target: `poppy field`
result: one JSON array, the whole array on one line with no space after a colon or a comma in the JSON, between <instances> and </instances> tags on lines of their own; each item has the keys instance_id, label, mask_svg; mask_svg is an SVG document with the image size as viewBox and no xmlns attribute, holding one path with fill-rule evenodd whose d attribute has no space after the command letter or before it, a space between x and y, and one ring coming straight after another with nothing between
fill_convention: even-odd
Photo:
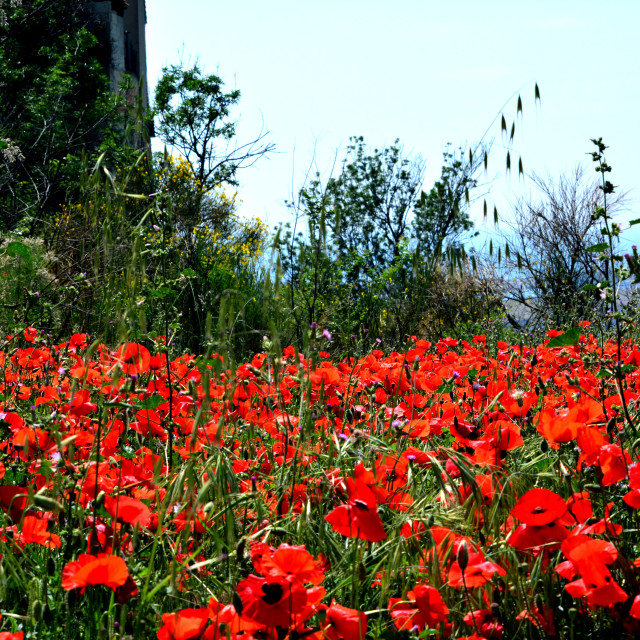
<instances>
[{"instance_id":1,"label":"poppy field","mask_svg":"<svg viewBox=\"0 0 640 640\"><path fill-rule=\"evenodd\" d=\"M279 353L273 347L238 366L216 354L169 356L163 338L141 344L130 342L112 350L80 333L57 345L32 328L3 340L0 356L0 638L157 638L161 640L361 640L367 638L469 638L478 639L639 637L640 631L640 464L637 458L640 386L640 350L632 343L601 342L585 322L576 333L549 331L544 344L530 347L499 342L490 346L482 334L468 341L445 338L436 343L411 338L402 352L374 350L362 357L338 360L322 349L321 333L306 355L289 346Z\"/></svg>"}]
</instances>

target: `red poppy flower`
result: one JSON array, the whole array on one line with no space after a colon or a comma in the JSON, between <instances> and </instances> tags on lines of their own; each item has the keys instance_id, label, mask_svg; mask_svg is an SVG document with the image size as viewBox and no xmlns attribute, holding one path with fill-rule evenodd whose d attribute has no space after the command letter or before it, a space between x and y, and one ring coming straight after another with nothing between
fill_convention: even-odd
<instances>
[{"instance_id":1,"label":"red poppy flower","mask_svg":"<svg viewBox=\"0 0 640 640\"><path fill-rule=\"evenodd\" d=\"M209 619L209 608L193 608L185 609L172 613L166 613L162 615L163 626L157 631L157 636L159 640L188 640L199 637L202 633Z\"/></svg>"},{"instance_id":2,"label":"red poppy flower","mask_svg":"<svg viewBox=\"0 0 640 640\"><path fill-rule=\"evenodd\" d=\"M23 544L27 544L32 543L39 544L48 548L61 548L61 540L58 535L48 532L48 521L44 519L33 516L26 516L23 520L21 530L18 541Z\"/></svg>"},{"instance_id":3,"label":"red poppy flower","mask_svg":"<svg viewBox=\"0 0 640 640\"><path fill-rule=\"evenodd\" d=\"M320 584L324 579L324 570L303 545L299 546L294 546L283 543L275 551L263 543L258 543L252 547L251 554L254 567L258 572L264 575L270 575L293 576L303 583L309 582L315 585Z\"/></svg>"},{"instance_id":4,"label":"red poppy flower","mask_svg":"<svg viewBox=\"0 0 640 640\"><path fill-rule=\"evenodd\" d=\"M386 539L386 533L376 509L377 505L375 494L369 486L362 481L349 478L346 481L349 500L348 505L342 505L337 507L326 516L325 520L330 523L334 530L343 535L376 542Z\"/></svg>"},{"instance_id":5,"label":"red poppy flower","mask_svg":"<svg viewBox=\"0 0 640 640\"><path fill-rule=\"evenodd\" d=\"M497 640L502 640L503 634L503 627L494 611L490 609L473 610L464 616L464 622L468 625L477 628L483 638Z\"/></svg>"},{"instance_id":6,"label":"red poppy flower","mask_svg":"<svg viewBox=\"0 0 640 640\"><path fill-rule=\"evenodd\" d=\"M508 540L508 544L512 547L521 551L530 550L537 548L543 548L547 551L557 548L563 540L569 536L569 531L560 523L555 521L545 525L537 526L523 524L517 527L511 534Z\"/></svg>"},{"instance_id":7,"label":"red poppy flower","mask_svg":"<svg viewBox=\"0 0 640 640\"><path fill-rule=\"evenodd\" d=\"M276 576L261 577L251 574L239 583L237 590L243 605L242 615L256 622L272 627L276 626L286 628L295 620L295 616L302 612L307 602L307 593L303 585L296 578Z\"/></svg>"},{"instance_id":8,"label":"red poppy flower","mask_svg":"<svg viewBox=\"0 0 640 640\"><path fill-rule=\"evenodd\" d=\"M116 360L115 362L122 370L126 375L130 375L143 373L149 370L151 355L147 348L142 345L135 343L125 343L118 348L115 355Z\"/></svg>"},{"instance_id":9,"label":"red poppy flower","mask_svg":"<svg viewBox=\"0 0 640 640\"><path fill-rule=\"evenodd\" d=\"M565 589L575 598L585 597L590 604L597 606L610 606L616 603L626 600L628 596L614 580L607 566L615 562L618 556L616 548L610 542L594 539L580 534L567 539L561 547L571 566L563 563L557 567L557 571L564 577L570 578L578 574L582 577L566 585Z\"/></svg>"},{"instance_id":10,"label":"red poppy flower","mask_svg":"<svg viewBox=\"0 0 640 640\"><path fill-rule=\"evenodd\" d=\"M147 527L151 521L151 512L148 506L139 500L121 495L119 496L106 496L104 503L105 508L108 513L119 521L143 528Z\"/></svg>"},{"instance_id":11,"label":"red poppy flower","mask_svg":"<svg viewBox=\"0 0 640 640\"><path fill-rule=\"evenodd\" d=\"M137 420L129 423L130 427L137 432L146 437L156 436L163 440L167 439L167 433L162 425L162 418L155 410L144 409L136 412L136 416Z\"/></svg>"},{"instance_id":12,"label":"red poppy flower","mask_svg":"<svg viewBox=\"0 0 640 640\"><path fill-rule=\"evenodd\" d=\"M323 630L326 636L331 640L363 640L367 631L367 618L365 613L339 605L334 600L326 612L326 625Z\"/></svg>"},{"instance_id":13,"label":"red poppy flower","mask_svg":"<svg viewBox=\"0 0 640 640\"><path fill-rule=\"evenodd\" d=\"M485 559L482 552L477 552L469 551L468 556L468 563L464 571L464 577L461 567L456 559L449 570L449 577L448 584L454 588L469 587L478 587L487 583L496 572L499 575L506 575L506 570L496 564Z\"/></svg>"},{"instance_id":14,"label":"red poppy flower","mask_svg":"<svg viewBox=\"0 0 640 640\"><path fill-rule=\"evenodd\" d=\"M129 576L127 565L122 558L112 555L100 554L96 557L88 554L81 554L76 561L69 562L62 570L62 587L67 590L99 585L103 585L114 590L124 584Z\"/></svg>"},{"instance_id":15,"label":"red poppy flower","mask_svg":"<svg viewBox=\"0 0 640 640\"><path fill-rule=\"evenodd\" d=\"M518 500L510 513L516 518L527 525L539 526L548 524L556 520L565 514L567 507L563 499L555 493L547 489L541 488L534 488L529 491Z\"/></svg>"},{"instance_id":16,"label":"red poppy flower","mask_svg":"<svg viewBox=\"0 0 640 640\"><path fill-rule=\"evenodd\" d=\"M416 585L413 591L408 592L407 599L393 598L389 600L388 609L395 625L398 630L412 630L415 626L420 632L426 627L433 628L446 621L449 611L437 589L428 585Z\"/></svg>"}]
</instances>

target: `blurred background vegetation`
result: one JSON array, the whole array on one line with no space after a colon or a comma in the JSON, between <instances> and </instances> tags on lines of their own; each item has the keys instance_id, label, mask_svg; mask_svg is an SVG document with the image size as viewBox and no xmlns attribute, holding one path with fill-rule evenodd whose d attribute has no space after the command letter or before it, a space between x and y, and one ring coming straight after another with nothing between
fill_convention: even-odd
<instances>
[{"instance_id":1,"label":"blurred background vegetation","mask_svg":"<svg viewBox=\"0 0 640 640\"><path fill-rule=\"evenodd\" d=\"M485 172L490 145L444 149L441 176L432 186L424 185L424 159L404 153L400 140L385 148L370 148L362 137L351 137L346 153L328 179L310 175L288 206L291 222L270 232L260 220L238 217L237 174L275 149L263 134L250 141L237 140L233 110L241 98L239 90L225 92L223 80L195 66L171 65L164 70L151 109L145 111L126 82L117 94L110 90L97 42L83 20L82 2L2 2L0 49L0 325L5 332L30 324L59 340L73 332L86 332L113 344L127 336L143 341L163 334L176 349L198 351L207 345L239 359L261 350L264 338L302 347L314 328L325 349L343 355L380 344L397 349L412 335L434 341L447 334L461 339L478 333L515 340L546 328L562 329L588 319L606 329L608 304L596 284L609 276L591 251L603 238L593 214L602 194L582 170L554 178L532 177L538 197L514 204L513 224L503 230L500 242L479 250L469 212L470 204L486 195ZM151 154L148 134L152 125L168 151ZM635 323L634 305L627 304L627 323ZM622 208L624 195L609 204Z\"/></svg>"}]
</instances>

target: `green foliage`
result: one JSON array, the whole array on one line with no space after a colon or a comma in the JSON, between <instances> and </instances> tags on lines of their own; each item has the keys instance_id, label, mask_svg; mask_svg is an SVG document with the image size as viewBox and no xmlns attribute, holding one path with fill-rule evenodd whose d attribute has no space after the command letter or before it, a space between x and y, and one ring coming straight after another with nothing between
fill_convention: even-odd
<instances>
[{"instance_id":1,"label":"green foliage","mask_svg":"<svg viewBox=\"0 0 640 640\"><path fill-rule=\"evenodd\" d=\"M607 254L609 245L600 223L593 213L603 204L603 195L597 183L588 178L583 167L577 167L572 173L563 175L555 180L534 175L531 179L536 190L533 197L517 202L514 213L514 221L506 235L506 246L511 248L511 256L505 259L504 268L507 276L505 288L506 297L530 310L530 325L564 327L572 326L579 320L594 319L602 314L606 296L597 286L598 282L611 280L611 263L598 257ZM615 197L609 201L609 210L612 214L621 207L624 197Z\"/></svg>"},{"instance_id":2,"label":"green foliage","mask_svg":"<svg viewBox=\"0 0 640 640\"><path fill-rule=\"evenodd\" d=\"M316 322L330 328L338 344L347 349L364 334L398 343L422 325L428 312L430 330L449 330L460 320L457 312L440 322L432 322L435 310L444 311L435 292L451 266L464 263L461 237L472 228L466 207L470 193L476 186L477 163L464 161L450 151L446 152L441 178L428 193L421 191L424 168L423 160L404 157L398 140L390 147L368 151L363 138L352 138L339 175L330 177L325 184L318 175L300 191L297 202L288 204L296 217L294 225L284 229L277 239L284 284L281 298L290 315L289 335L300 343L309 324ZM308 232L298 231L302 220L306 221Z\"/></svg>"},{"instance_id":3,"label":"green foliage","mask_svg":"<svg viewBox=\"0 0 640 640\"><path fill-rule=\"evenodd\" d=\"M205 192L186 159L172 157L165 153L156 155L152 175L153 190L157 194L146 223L140 230L141 253L144 257L144 274L139 295L140 310L145 314L145 326L153 333L167 333L170 325L180 326L179 344L196 351L213 338L227 350L243 353L259 348L266 321L261 281L262 272L258 262L266 240L266 231L260 220L240 219L236 212L236 195L219 188Z\"/></svg>"},{"instance_id":4,"label":"green foliage","mask_svg":"<svg viewBox=\"0 0 640 640\"><path fill-rule=\"evenodd\" d=\"M463 235L472 230L473 224L469 218L468 211L471 195L478 183L477 174L480 168L478 160L474 161L472 152L468 162L462 159L461 149L457 155L448 148L444 153L444 164L442 168L440 180L436 181L429 192L422 192L414 208L414 219L412 223L412 235L424 254L435 255L448 246L459 247Z\"/></svg>"},{"instance_id":5,"label":"green foliage","mask_svg":"<svg viewBox=\"0 0 640 640\"><path fill-rule=\"evenodd\" d=\"M240 91L236 89L224 94L222 89L223 81L216 74L205 75L197 65L187 70L180 65L172 65L164 69L155 91L154 114L159 122L156 129L160 138L168 145L176 149L187 159L196 178L206 191L221 183L236 184L236 172L242 167L252 163L258 158L273 149L272 144L262 144L263 135L245 144L233 146L236 130L236 123L230 119L230 111L240 100Z\"/></svg>"},{"instance_id":6,"label":"green foliage","mask_svg":"<svg viewBox=\"0 0 640 640\"><path fill-rule=\"evenodd\" d=\"M78 0L25 0L21 2L3 3L3 20L0 24L0 74L3 79L0 89L0 138L3 142L0 167L0 223L4 229L12 229L21 223L31 233L44 228L51 223L52 214L76 195L80 180L81 156L84 152L97 153L108 134L122 127L121 100L109 91L108 81L100 61L96 38L89 31L83 3Z\"/></svg>"}]
</instances>

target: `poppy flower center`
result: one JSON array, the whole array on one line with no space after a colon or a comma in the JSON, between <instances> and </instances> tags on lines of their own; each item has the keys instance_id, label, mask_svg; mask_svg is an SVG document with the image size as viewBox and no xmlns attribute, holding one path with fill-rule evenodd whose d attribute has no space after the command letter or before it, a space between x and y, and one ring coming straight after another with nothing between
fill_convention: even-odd
<instances>
[{"instance_id":1,"label":"poppy flower center","mask_svg":"<svg viewBox=\"0 0 640 640\"><path fill-rule=\"evenodd\" d=\"M541 506L537 506L536 508L532 510L532 513L535 514L540 514L544 512L545 511L543 507Z\"/></svg>"},{"instance_id":2,"label":"poppy flower center","mask_svg":"<svg viewBox=\"0 0 640 640\"><path fill-rule=\"evenodd\" d=\"M367 503L359 499L355 499L354 504L355 502L355 506L359 507L359 508L364 510L368 510L368 506Z\"/></svg>"},{"instance_id":3,"label":"poppy flower center","mask_svg":"<svg viewBox=\"0 0 640 640\"><path fill-rule=\"evenodd\" d=\"M261 598L265 603L271 605L278 603L281 599L283 594L283 590L281 585L277 583L264 583L261 588L265 595Z\"/></svg>"}]
</instances>

